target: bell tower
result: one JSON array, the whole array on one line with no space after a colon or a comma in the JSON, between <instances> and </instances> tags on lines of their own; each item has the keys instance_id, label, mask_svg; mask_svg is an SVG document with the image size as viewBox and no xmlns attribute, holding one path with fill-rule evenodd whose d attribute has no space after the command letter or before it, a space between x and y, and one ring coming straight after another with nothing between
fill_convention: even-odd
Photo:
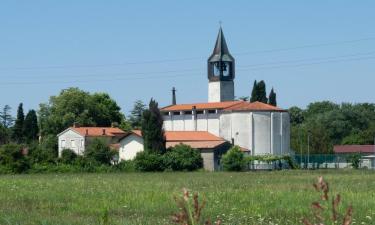
<instances>
[{"instance_id":1,"label":"bell tower","mask_svg":"<svg viewBox=\"0 0 375 225\"><path fill-rule=\"evenodd\" d=\"M208 59L208 81L209 79L208 88L208 102L213 102L234 101L234 88L235 66L235 61L229 52L224 36L221 26L219 31L215 45L212 55Z\"/></svg>"}]
</instances>

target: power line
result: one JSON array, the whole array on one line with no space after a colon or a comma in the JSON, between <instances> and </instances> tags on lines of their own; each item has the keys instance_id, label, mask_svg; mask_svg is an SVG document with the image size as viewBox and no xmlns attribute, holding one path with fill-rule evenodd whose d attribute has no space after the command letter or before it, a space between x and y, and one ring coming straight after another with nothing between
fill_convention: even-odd
<instances>
[{"instance_id":1,"label":"power line","mask_svg":"<svg viewBox=\"0 0 375 225\"><path fill-rule=\"evenodd\" d=\"M131 65L151 64L166 63L196 60L204 60L204 57L189 57L185 58L170 59L154 60L150 60L134 62L128 62L108 64L92 64L82 65L84 64L78 65L61 65L43 66L21 67L0 67L0 70L32 70L55 69L78 68L94 68L109 67L113 67ZM315 44L308 44L299 46L284 48L279 48L266 50L256 51L243 52L233 53L235 55L247 55L268 53L288 51L309 48L329 46L335 45L355 43L359 42L375 40L375 37L370 37L366 38L349 40L330 42Z\"/></svg>"},{"instance_id":2,"label":"power line","mask_svg":"<svg viewBox=\"0 0 375 225\"><path fill-rule=\"evenodd\" d=\"M103 82L121 80L125 81L130 80L140 80L149 79L172 78L180 78L185 77L185 78L193 76L203 76L197 74L195 75L183 76L179 75L154 76L150 77L141 77L137 76L106 79L95 79L85 80L65 81L67 80L62 81L58 81L34 82L35 81L29 82L14 82L0 83L0 86L5 85L18 85L41 84L69 84L97 82ZM339 62L343 62L358 61L375 59L375 56L370 56L368 57L363 57L344 59L329 60L316 62L299 64L264 67L255 67L244 69L240 69L240 71L249 71L269 69L282 68L295 68L305 66L323 64L335 63Z\"/></svg>"},{"instance_id":3,"label":"power line","mask_svg":"<svg viewBox=\"0 0 375 225\"><path fill-rule=\"evenodd\" d=\"M326 60L330 60L344 58L359 56L370 56L375 54L375 51L368 52L358 53L342 55L317 58L299 59L295 60L273 61L264 63L252 64L236 67L240 69L243 68L257 68L261 66L265 66L274 65L294 63L300 62L319 61ZM154 74L180 73L193 72L203 71L203 68L191 68L193 69L170 70L163 71L143 72L138 72L130 73L131 76L138 75L149 75L154 76ZM72 76L76 78L102 76L119 76L123 77L128 75L122 72L120 73L110 73L102 74L104 73L82 74L79 75L70 73L68 74L63 74L64 78ZM29 74L16 74L11 77L24 77L29 76ZM40 73L39 76L31 76L34 78L47 76L51 77L50 73L42 75Z\"/></svg>"}]
</instances>

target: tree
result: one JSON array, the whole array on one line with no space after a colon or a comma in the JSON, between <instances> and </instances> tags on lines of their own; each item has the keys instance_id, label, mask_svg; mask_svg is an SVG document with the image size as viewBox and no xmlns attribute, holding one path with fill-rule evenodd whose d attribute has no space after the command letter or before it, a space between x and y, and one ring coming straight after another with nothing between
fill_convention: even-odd
<instances>
[{"instance_id":1,"label":"tree","mask_svg":"<svg viewBox=\"0 0 375 225\"><path fill-rule=\"evenodd\" d=\"M295 106L290 108L289 109L288 111L290 115L290 121L292 125L297 125L303 123L304 119L304 111L300 108Z\"/></svg>"},{"instance_id":2,"label":"tree","mask_svg":"<svg viewBox=\"0 0 375 225\"><path fill-rule=\"evenodd\" d=\"M24 125L24 135L27 142L29 142L37 140L38 138L39 131L37 117L35 110L30 110L27 114L25 118Z\"/></svg>"},{"instance_id":3,"label":"tree","mask_svg":"<svg viewBox=\"0 0 375 225\"><path fill-rule=\"evenodd\" d=\"M228 150L228 152L223 155L221 160L224 170L229 171L242 171L244 167L246 162L245 161L244 155L241 151L239 146L233 146L232 148Z\"/></svg>"},{"instance_id":4,"label":"tree","mask_svg":"<svg viewBox=\"0 0 375 225\"><path fill-rule=\"evenodd\" d=\"M82 126L110 126L114 123L121 124L124 122L125 118L121 112L121 108L117 104L108 94L102 93L97 93L91 94L76 88L70 88L68 89L62 90L58 96L51 96L48 103L40 105L39 115L40 131L42 136L49 134L57 135L58 133L72 125L73 123L77 123Z\"/></svg>"},{"instance_id":5,"label":"tree","mask_svg":"<svg viewBox=\"0 0 375 225\"><path fill-rule=\"evenodd\" d=\"M98 138L95 138L87 147L85 151L84 150L84 155L89 161L101 164L105 164L109 165L113 159L114 154L116 153L112 150L110 148L104 141Z\"/></svg>"},{"instance_id":6,"label":"tree","mask_svg":"<svg viewBox=\"0 0 375 225\"><path fill-rule=\"evenodd\" d=\"M167 150L166 154L164 154L164 163L166 168L175 171L193 171L203 167L203 160L199 151L199 150L191 148L189 145L182 144L178 144L172 148Z\"/></svg>"},{"instance_id":7,"label":"tree","mask_svg":"<svg viewBox=\"0 0 375 225\"><path fill-rule=\"evenodd\" d=\"M20 142L24 141L24 120L25 118L23 110L23 105L21 102L18 107L17 114L17 116L14 127L13 128L12 135L12 139L17 143L22 143Z\"/></svg>"},{"instance_id":8,"label":"tree","mask_svg":"<svg viewBox=\"0 0 375 225\"><path fill-rule=\"evenodd\" d=\"M129 122L130 122L132 128L135 129L139 129L141 128L142 116L143 112L146 110L146 106L141 100L137 100L136 102L135 100L134 106L131 112L130 112L131 114L129 118Z\"/></svg>"},{"instance_id":9,"label":"tree","mask_svg":"<svg viewBox=\"0 0 375 225\"><path fill-rule=\"evenodd\" d=\"M30 167L29 161L27 159L23 153L23 148L25 148L21 145L15 144L7 144L0 147L0 166L1 166L10 172L15 173L21 173L27 171Z\"/></svg>"},{"instance_id":10,"label":"tree","mask_svg":"<svg viewBox=\"0 0 375 225\"><path fill-rule=\"evenodd\" d=\"M255 79L253 86L252 92L251 93L250 102L253 102L258 101L259 97L258 99L258 87L257 82Z\"/></svg>"},{"instance_id":11,"label":"tree","mask_svg":"<svg viewBox=\"0 0 375 225\"><path fill-rule=\"evenodd\" d=\"M257 85L258 97L258 101L265 103L267 103L268 100L266 94L266 85L264 81L262 79Z\"/></svg>"},{"instance_id":12,"label":"tree","mask_svg":"<svg viewBox=\"0 0 375 225\"><path fill-rule=\"evenodd\" d=\"M163 127L163 119L159 109L158 104L155 100L151 99L149 104L149 108L143 112L141 129L144 142L144 149L147 151L152 151L158 153L165 153L165 139Z\"/></svg>"},{"instance_id":13,"label":"tree","mask_svg":"<svg viewBox=\"0 0 375 225\"><path fill-rule=\"evenodd\" d=\"M273 88L272 88L270 93L269 96L268 100L268 104L275 106L277 106L276 93L275 93Z\"/></svg>"},{"instance_id":14,"label":"tree","mask_svg":"<svg viewBox=\"0 0 375 225\"><path fill-rule=\"evenodd\" d=\"M2 145L8 143L9 139L9 133L8 129L1 124L0 125L0 145Z\"/></svg>"},{"instance_id":15,"label":"tree","mask_svg":"<svg viewBox=\"0 0 375 225\"><path fill-rule=\"evenodd\" d=\"M264 81L262 80L259 82L258 83L255 79L251 95L250 102L254 102L257 101L265 103L267 103L268 100L266 94L266 85Z\"/></svg>"},{"instance_id":16,"label":"tree","mask_svg":"<svg viewBox=\"0 0 375 225\"><path fill-rule=\"evenodd\" d=\"M8 128L12 125L14 120L12 116L11 115L10 110L11 112L11 107L9 105L5 105L3 108L2 112L0 112L0 121L2 125L6 128Z\"/></svg>"}]
</instances>

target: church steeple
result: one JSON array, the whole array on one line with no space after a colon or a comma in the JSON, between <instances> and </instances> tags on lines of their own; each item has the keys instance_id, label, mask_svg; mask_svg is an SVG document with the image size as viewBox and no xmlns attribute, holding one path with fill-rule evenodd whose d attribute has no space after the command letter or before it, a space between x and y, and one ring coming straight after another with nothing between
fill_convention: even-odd
<instances>
[{"instance_id":1,"label":"church steeple","mask_svg":"<svg viewBox=\"0 0 375 225\"><path fill-rule=\"evenodd\" d=\"M209 58L208 59L208 78L210 81L225 80L233 80L235 71L234 64L235 61L228 49L226 41L223 32L222 28L220 27L213 52Z\"/></svg>"},{"instance_id":2,"label":"church steeple","mask_svg":"<svg viewBox=\"0 0 375 225\"><path fill-rule=\"evenodd\" d=\"M208 70L207 72L209 83L209 94L208 98L209 102L234 101L234 83L233 81L235 77L235 60L229 51L223 32L222 28L220 27L213 52L207 61L207 66Z\"/></svg>"}]
</instances>

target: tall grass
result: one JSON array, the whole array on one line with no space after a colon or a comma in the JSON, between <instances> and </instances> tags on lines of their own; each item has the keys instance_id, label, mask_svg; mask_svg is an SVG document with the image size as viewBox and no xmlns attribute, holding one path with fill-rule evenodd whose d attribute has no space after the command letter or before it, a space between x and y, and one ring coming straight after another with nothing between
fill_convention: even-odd
<instances>
[{"instance_id":1,"label":"tall grass","mask_svg":"<svg viewBox=\"0 0 375 225\"><path fill-rule=\"evenodd\" d=\"M354 207L353 222L357 224L375 224L374 218L375 214L375 174L370 171L344 171L285 171L263 172L229 173L207 173L203 172L185 173L130 173L98 174L42 174L20 175L0 175L0 224L57 224L61 225L82 224L103 224L105 220L98 217L105 215L103 209L107 209L109 224L154 224L172 224L170 216L176 211L176 204L172 196L179 195L183 187L197 192L207 200L206 206L201 213L201 218L209 218L213 221L220 219L222 224L254 224L259 225L282 224L300 224L302 219L308 215L311 210L308 206L316 200L316 193L312 191L311 181L322 175L333 184L331 188L332 193L340 193L343 200L341 208L346 209L350 202Z\"/></svg>"}]
</instances>

